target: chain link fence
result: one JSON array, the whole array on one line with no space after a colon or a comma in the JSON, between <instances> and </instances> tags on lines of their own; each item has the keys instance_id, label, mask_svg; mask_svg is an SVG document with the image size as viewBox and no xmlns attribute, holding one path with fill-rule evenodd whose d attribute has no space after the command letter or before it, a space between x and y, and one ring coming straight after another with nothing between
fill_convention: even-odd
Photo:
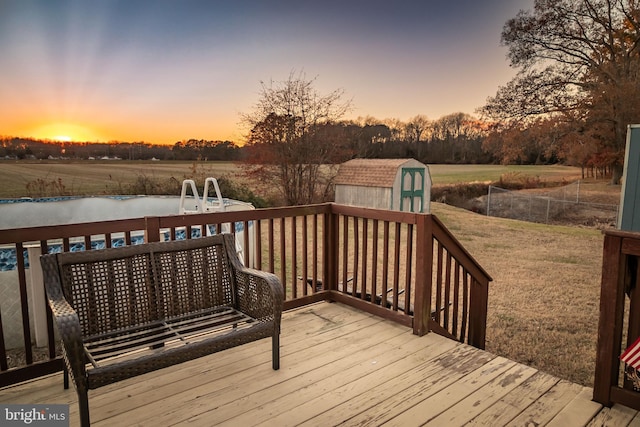
<instances>
[{"instance_id":1,"label":"chain link fence","mask_svg":"<svg viewBox=\"0 0 640 427\"><path fill-rule=\"evenodd\" d=\"M581 224L592 226L604 226L615 225L617 221L619 205L615 204L607 204L583 202L580 199L580 181L543 193L527 193L509 190L493 186L489 187L487 199L486 212L488 216L502 217L541 223Z\"/></svg>"}]
</instances>

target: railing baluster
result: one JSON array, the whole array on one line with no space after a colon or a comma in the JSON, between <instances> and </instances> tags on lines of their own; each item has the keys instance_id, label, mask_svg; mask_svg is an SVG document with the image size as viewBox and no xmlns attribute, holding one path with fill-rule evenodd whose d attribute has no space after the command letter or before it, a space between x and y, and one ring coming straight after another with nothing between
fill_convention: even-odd
<instances>
[{"instance_id":1,"label":"railing baluster","mask_svg":"<svg viewBox=\"0 0 640 427\"><path fill-rule=\"evenodd\" d=\"M318 283L318 272L319 252L318 247L320 242L318 230L318 214L314 215L313 216L313 255L312 276L314 292L315 292L315 284ZM323 282L323 286L327 286L324 284Z\"/></svg>"},{"instance_id":2,"label":"railing baluster","mask_svg":"<svg viewBox=\"0 0 640 427\"><path fill-rule=\"evenodd\" d=\"M437 256L436 285L436 293L434 320L439 324L441 317L440 308L442 304L443 282L443 248L442 244L438 240L437 245Z\"/></svg>"},{"instance_id":3,"label":"railing baluster","mask_svg":"<svg viewBox=\"0 0 640 427\"><path fill-rule=\"evenodd\" d=\"M413 311L411 307L412 286L411 285L412 272L413 250L413 224L407 224L407 241L406 246L407 254L406 252L405 271L405 297L404 310L405 314L412 314Z\"/></svg>"},{"instance_id":4,"label":"railing baluster","mask_svg":"<svg viewBox=\"0 0 640 427\"><path fill-rule=\"evenodd\" d=\"M390 229L390 225L389 221L384 221L383 226L383 265L382 284L382 288L381 290L383 306L386 308L388 299L387 300L388 288L389 264L389 251L390 235L389 233Z\"/></svg>"},{"instance_id":5,"label":"railing baluster","mask_svg":"<svg viewBox=\"0 0 640 427\"><path fill-rule=\"evenodd\" d=\"M367 271L368 249L368 220L364 218L363 222L362 243L362 258L361 267L362 271L361 288L361 299L364 300L367 298Z\"/></svg>"},{"instance_id":6,"label":"railing baluster","mask_svg":"<svg viewBox=\"0 0 640 427\"><path fill-rule=\"evenodd\" d=\"M371 302L376 304L377 294L377 285L378 277L377 279L378 267L378 246L379 223L377 219L373 219L372 252L372 263L371 286ZM382 294L382 298L386 297ZM382 300L381 298L380 304L382 304ZM383 264L386 260L383 259Z\"/></svg>"},{"instance_id":7,"label":"railing baluster","mask_svg":"<svg viewBox=\"0 0 640 427\"><path fill-rule=\"evenodd\" d=\"M302 218L302 269L302 288L303 296L308 296L308 287L307 283L308 275L308 216L304 215ZM315 278L312 278L312 293L315 292Z\"/></svg>"},{"instance_id":8,"label":"railing baluster","mask_svg":"<svg viewBox=\"0 0 640 427\"><path fill-rule=\"evenodd\" d=\"M451 270L452 258L451 253L447 250L446 261L445 282L444 297L443 306L436 309L443 311L443 327L448 330L450 318L449 313L449 306L451 299Z\"/></svg>"},{"instance_id":9,"label":"railing baluster","mask_svg":"<svg viewBox=\"0 0 640 427\"><path fill-rule=\"evenodd\" d=\"M286 234L285 219L283 216L280 220L279 228L280 234L280 279L282 283L283 288L285 292L285 300L287 295L290 295L287 291L287 284L286 269L287 265L286 260ZM292 285L295 286L295 283Z\"/></svg>"},{"instance_id":10,"label":"railing baluster","mask_svg":"<svg viewBox=\"0 0 640 427\"><path fill-rule=\"evenodd\" d=\"M452 329L452 333L454 336L458 336L458 322L459 312L460 274L460 265L458 261L454 259L454 279L453 302L452 312L453 316Z\"/></svg>"},{"instance_id":11,"label":"railing baluster","mask_svg":"<svg viewBox=\"0 0 640 427\"><path fill-rule=\"evenodd\" d=\"M394 259L393 284L392 311L398 311L399 295L399 288L400 266L400 251L401 229L401 223L397 222L395 224Z\"/></svg>"},{"instance_id":12,"label":"railing baluster","mask_svg":"<svg viewBox=\"0 0 640 427\"><path fill-rule=\"evenodd\" d=\"M21 309L22 322L23 340L26 364L29 365L33 363L33 355L31 343L31 338L28 303L25 271L24 248L23 244L21 242L16 244L16 253L18 272Z\"/></svg>"},{"instance_id":13,"label":"railing baluster","mask_svg":"<svg viewBox=\"0 0 640 427\"><path fill-rule=\"evenodd\" d=\"M2 312L0 309L0 371L4 371L8 370L8 365L7 354L5 345L4 328L2 320Z\"/></svg>"},{"instance_id":14,"label":"railing baluster","mask_svg":"<svg viewBox=\"0 0 640 427\"><path fill-rule=\"evenodd\" d=\"M255 268L261 271L262 267L262 226L261 228L262 220L255 220L254 223L255 230L254 228L255 240L254 238L255 246L254 250L255 254Z\"/></svg>"},{"instance_id":15,"label":"railing baluster","mask_svg":"<svg viewBox=\"0 0 640 427\"><path fill-rule=\"evenodd\" d=\"M292 298L297 298L298 296L297 264L297 217L293 217L290 219L291 223L291 268L292 290Z\"/></svg>"},{"instance_id":16,"label":"railing baluster","mask_svg":"<svg viewBox=\"0 0 640 427\"><path fill-rule=\"evenodd\" d=\"M246 266L251 267L250 250L250 236L249 221L243 221L244 230L243 234L243 238L244 252L243 250L244 258L244 262ZM204 233L206 226L203 226L203 233ZM203 234L204 237L207 234Z\"/></svg>"},{"instance_id":17,"label":"railing baluster","mask_svg":"<svg viewBox=\"0 0 640 427\"><path fill-rule=\"evenodd\" d=\"M275 273L275 252L274 219L272 218L269 219L268 234L269 256L269 272Z\"/></svg>"},{"instance_id":18,"label":"railing baluster","mask_svg":"<svg viewBox=\"0 0 640 427\"><path fill-rule=\"evenodd\" d=\"M354 245L354 251L353 270L352 291L352 295L355 296L357 295L357 291L359 280L358 276L359 254L360 243L359 238L359 223L358 218L354 216L353 218L352 216L353 222L354 239L353 237Z\"/></svg>"},{"instance_id":19,"label":"railing baluster","mask_svg":"<svg viewBox=\"0 0 640 427\"><path fill-rule=\"evenodd\" d=\"M343 215L342 217L343 229L343 277L342 285L340 290L345 293L347 292L348 274L349 244L349 222L348 217Z\"/></svg>"},{"instance_id":20,"label":"railing baluster","mask_svg":"<svg viewBox=\"0 0 640 427\"><path fill-rule=\"evenodd\" d=\"M47 335L48 355L50 359L56 358L54 327L53 321L52 312L48 304L45 304L46 314ZM46 240L40 240L40 246L41 254L48 254L48 245ZM35 262L34 260L30 260L30 262ZM45 292L45 299L47 297Z\"/></svg>"},{"instance_id":21,"label":"railing baluster","mask_svg":"<svg viewBox=\"0 0 640 427\"><path fill-rule=\"evenodd\" d=\"M460 342L465 342L465 339L468 327L468 318L469 294L469 275L467 271L463 268L463 301L462 318L462 322L460 334Z\"/></svg>"}]
</instances>

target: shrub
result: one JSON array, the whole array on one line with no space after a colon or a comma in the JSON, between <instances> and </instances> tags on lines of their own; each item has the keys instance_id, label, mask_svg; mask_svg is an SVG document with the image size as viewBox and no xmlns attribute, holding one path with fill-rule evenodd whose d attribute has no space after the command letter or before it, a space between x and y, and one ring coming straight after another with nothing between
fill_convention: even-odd
<instances>
[{"instance_id":1,"label":"shrub","mask_svg":"<svg viewBox=\"0 0 640 427\"><path fill-rule=\"evenodd\" d=\"M250 203L257 208L262 208L269 207L271 204L266 200L256 195L249 189L245 186L242 186L235 183L229 178L226 175L217 179L222 196L228 198L238 200Z\"/></svg>"},{"instance_id":2,"label":"shrub","mask_svg":"<svg viewBox=\"0 0 640 427\"><path fill-rule=\"evenodd\" d=\"M539 176L524 175L518 172L508 172L501 175L498 182L493 184L494 185L504 189L515 190L538 188L541 187L542 182Z\"/></svg>"},{"instance_id":3,"label":"shrub","mask_svg":"<svg viewBox=\"0 0 640 427\"><path fill-rule=\"evenodd\" d=\"M50 181L40 178L35 179L26 184L27 197L44 197L67 196L71 193L68 191L61 178L54 179Z\"/></svg>"},{"instance_id":4,"label":"shrub","mask_svg":"<svg viewBox=\"0 0 640 427\"><path fill-rule=\"evenodd\" d=\"M489 184L483 183L458 183L460 184L443 185L439 185L431 187L431 200L437 202L443 203L454 206L466 209L474 210L471 205L473 200L479 197L486 195L488 191Z\"/></svg>"}]
</instances>

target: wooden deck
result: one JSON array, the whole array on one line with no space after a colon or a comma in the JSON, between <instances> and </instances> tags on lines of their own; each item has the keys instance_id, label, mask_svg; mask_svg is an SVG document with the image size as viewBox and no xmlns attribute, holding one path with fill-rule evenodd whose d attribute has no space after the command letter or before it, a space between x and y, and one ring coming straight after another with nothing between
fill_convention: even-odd
<instances>
[{"instance_id":1,"label":"wooden deck","mask_svg":"<svg viewBox=\"0 0 640 427\"><path fill-rule=\"evenodd\" d=\"M290 425L327 426L342 424L349 426L374 425L406 426L421 425L448 426L466 425L563 426L603 425L620 426L640 426L638 413L620 405L609 409L591 401L592 389L564 381L537 370L431 333L421 338L416 336L407 328L339 304L321 303L283 314L281 370L271 370L271 340L264 340L91 391L89 397L92 423L96 426L132 425L165 426L179 425L280 426ZM45 378L0 390L0 403L43 404L70 403L71 426L79 424L75 390L63 390L61 373Z\"/></svg>"}]
</instances>

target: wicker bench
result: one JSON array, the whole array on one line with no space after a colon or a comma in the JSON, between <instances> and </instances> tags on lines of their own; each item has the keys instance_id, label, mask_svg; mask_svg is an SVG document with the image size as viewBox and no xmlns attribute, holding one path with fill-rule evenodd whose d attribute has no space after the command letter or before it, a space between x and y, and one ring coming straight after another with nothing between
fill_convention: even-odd
<instances>
[{"instance_id":1,"label":"wicker bench","mask_svg":"<svg viewBox=\"0 0 640 427\"><path fill-rule=\"evenodd\" d=\"M274 371L279 369L279 336L283 297L282 285L275 275L246 268L241 264L235 252L235 242L231 234L222 234L198 239L146 244L100 250L42 255L41 259L47 296L62 343L65 366L65 388L68 388L68 373L70 373L77 391L82 425L89 425L88 390L99 387L266 337L272 337L272 362Z\"/></svg>"}]
</instances>

